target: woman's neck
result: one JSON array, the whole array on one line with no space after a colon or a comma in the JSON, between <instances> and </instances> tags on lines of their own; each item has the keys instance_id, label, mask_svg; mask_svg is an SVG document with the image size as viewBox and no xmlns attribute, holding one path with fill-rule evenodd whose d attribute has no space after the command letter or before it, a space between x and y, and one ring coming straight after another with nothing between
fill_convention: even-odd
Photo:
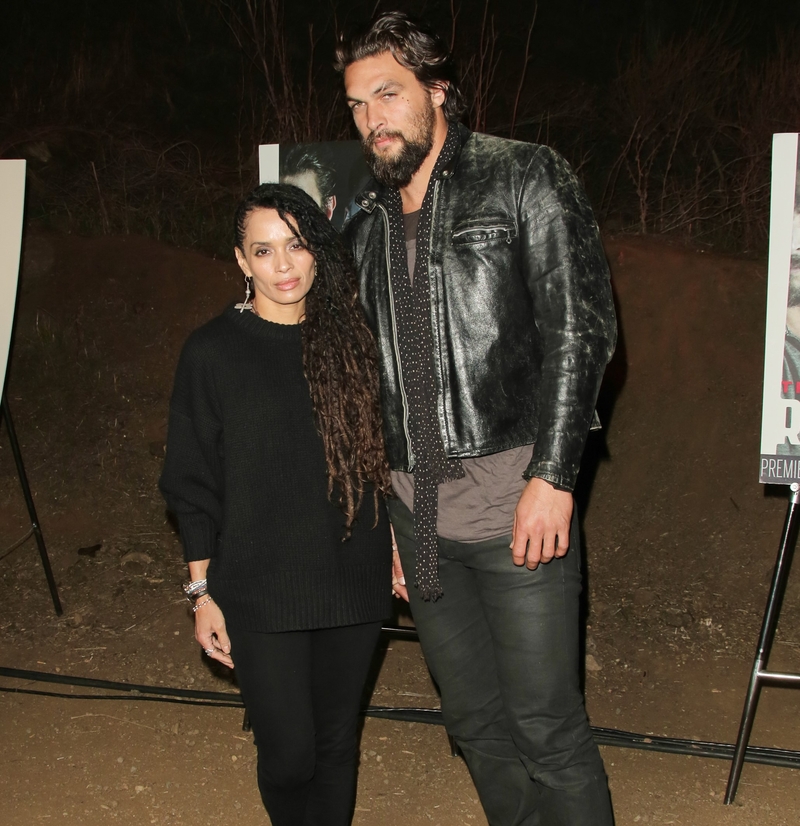
<instances>
[{"instance_id":1,"label":"woman's neck","mask_svg":"<svg viewBox=\"0 0 800 826\"><path fill-rule=\"evenodd\" d=\"M274 302L269 302L256 293L252 303L254 312L258 317L271 322L284 325L296 325L302 322L305 317L305 300L296 304L281 305Z\"/></svg>"}]
</instances>

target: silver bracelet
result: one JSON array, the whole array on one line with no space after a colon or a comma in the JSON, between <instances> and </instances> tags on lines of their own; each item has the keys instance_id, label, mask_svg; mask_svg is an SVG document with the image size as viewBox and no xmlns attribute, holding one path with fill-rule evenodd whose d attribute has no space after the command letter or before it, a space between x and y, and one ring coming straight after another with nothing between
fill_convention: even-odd
<instances>
[{"instance_id":1,"label":"silver bracelet","mask_svg":"<svg viewBox=\"0 0 800 826\"><path fill-rule=\"evenodd\" d=\"M182 588L186 596L189 598L206 588L207 584L206 578L189 582L183 583Z\"/></svg>"},{"instance_id":2,"label":"silver bracelet","mask_svg":"<svg viewBox=\"0 0 800 826\"><path fill-rule=\"evenodd\" d=\"M186 596L187 601L194 605L203 597L208 596L209 592L207 588L204 588L199 591L195 593Z\"/></svg>"},{"instance_id":3,"label":"silver bracelet","mask_svg":"<svg viewBox=\"0 0 800 826\"><path fill-rule=\"evenodd\" d=\"M193 605L192 610L194 614L201 608L211 602L213 602L212 596L208 596L204 601Z\"/></svg>"}]
</instances>

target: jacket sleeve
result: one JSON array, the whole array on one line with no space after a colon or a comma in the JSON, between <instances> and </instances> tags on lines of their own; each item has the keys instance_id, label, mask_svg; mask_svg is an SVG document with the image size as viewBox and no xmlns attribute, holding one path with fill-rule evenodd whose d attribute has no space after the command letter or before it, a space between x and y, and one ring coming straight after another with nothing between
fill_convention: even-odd
<instances>
[{"instance_id":1,"label":"jacket sleeve","mask_svg":"<svg viewBox=\"0 0 800 826\"><path fill-rule=\"evenodd\" d=\"M518 207L521 220L520 234L524 273L532 299L535 324L542 343L542 371L538 431L531 461L525 476L543 478L560 488L570 490L574 488L602 377L616 343L616 324L609 272L598 229L585 193L566 161L548 147L539 147L526 172Z\"/></svg>"},{"instance_id":2,"label":"jacket sleeve","mask_svg":"<svg viewBox=\"0 0 800 826\"><path fill-rule=\"evenodd\" d=\"M211 366L194 339L190 338L183 350L177 369L169 416L166 457L159 485L169 510L177 517L186 561L208 559L216 555L218 537L222 526L223 501L222 430Z\"/></svg>"}]
</instances>

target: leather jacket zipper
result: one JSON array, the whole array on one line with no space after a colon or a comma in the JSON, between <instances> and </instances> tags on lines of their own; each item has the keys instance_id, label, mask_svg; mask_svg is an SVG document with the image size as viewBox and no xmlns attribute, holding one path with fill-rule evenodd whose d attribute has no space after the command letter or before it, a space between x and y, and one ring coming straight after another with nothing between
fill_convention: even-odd
<instances>
[{"instance_id":1,"label":"leather jacket zipper","mask_svg":"<svg viewBox=\"0 0 800 826\"><path fill-rule=\"evenodd\" d=\"M430 263L432 259L433 249L433 222L437 214L437 209L440 181L438 178L434 182L434 189L433 193L431 215L432 213L431 224L428 240L428 268L429 284L433 276L431 270ZM437 401L436 406L436 416L440 429L440 433L444 433L445 429L440 414L440 406ZM437 360L434 356L434 370ZM438 344L434 340L434 350Z\"/></svg>"},{"instance_id":2,"label":"leather jacket zipper","mask_svg":"<svg viewBox=\"0 0 800 826\"><path fill-rule=\"evenodd\" d=\"M389 225L388 213L383 204L377 204L382 213L385 227L385 251L389 284L389 297L392 320L392 333L398 373L398 377L403 407L403 425L407 446L409 473L414 469L415 459L411 444L408 421L409 417L409 410L407 396L404 386L402 368L397 331L396 315L392 285L392 274L390 250Z\"/></svg>"},{"instance_id":3,"label":"leather jacket zipper","mask_svg":"<svg viewBox=\"0 0 800 826\"><path fill-rule=\"evenodd\" d=\"M467 241L470 240L468 236L479 233L496 233L504 235L507 244L513 243L514 233L508 225L495 224L489 225L472 226L453 232L452 237L454 241L467 235ZM477 244L490 238L477 238L472 241Z\"/></svg>"}]
</instances>

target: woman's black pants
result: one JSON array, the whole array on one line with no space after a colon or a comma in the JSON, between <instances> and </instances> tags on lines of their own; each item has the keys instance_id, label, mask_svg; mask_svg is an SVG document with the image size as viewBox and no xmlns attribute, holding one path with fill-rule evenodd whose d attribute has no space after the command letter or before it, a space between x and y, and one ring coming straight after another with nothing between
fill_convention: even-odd
<instances>
[{"instance_id":1,"label":"woman's black pants","mask_svg":"<svg viewBox=\"0 0 800 826\"><path fill-rule=\"evenodd\" d=\"M354 808L358 754L358 723L363 689L381 628L380 622L334 628L282 633L257 633L229 628L236 674L252 727L258 754L258 786L273 826L349 826Z\"/></svg>"}]
</instances>

